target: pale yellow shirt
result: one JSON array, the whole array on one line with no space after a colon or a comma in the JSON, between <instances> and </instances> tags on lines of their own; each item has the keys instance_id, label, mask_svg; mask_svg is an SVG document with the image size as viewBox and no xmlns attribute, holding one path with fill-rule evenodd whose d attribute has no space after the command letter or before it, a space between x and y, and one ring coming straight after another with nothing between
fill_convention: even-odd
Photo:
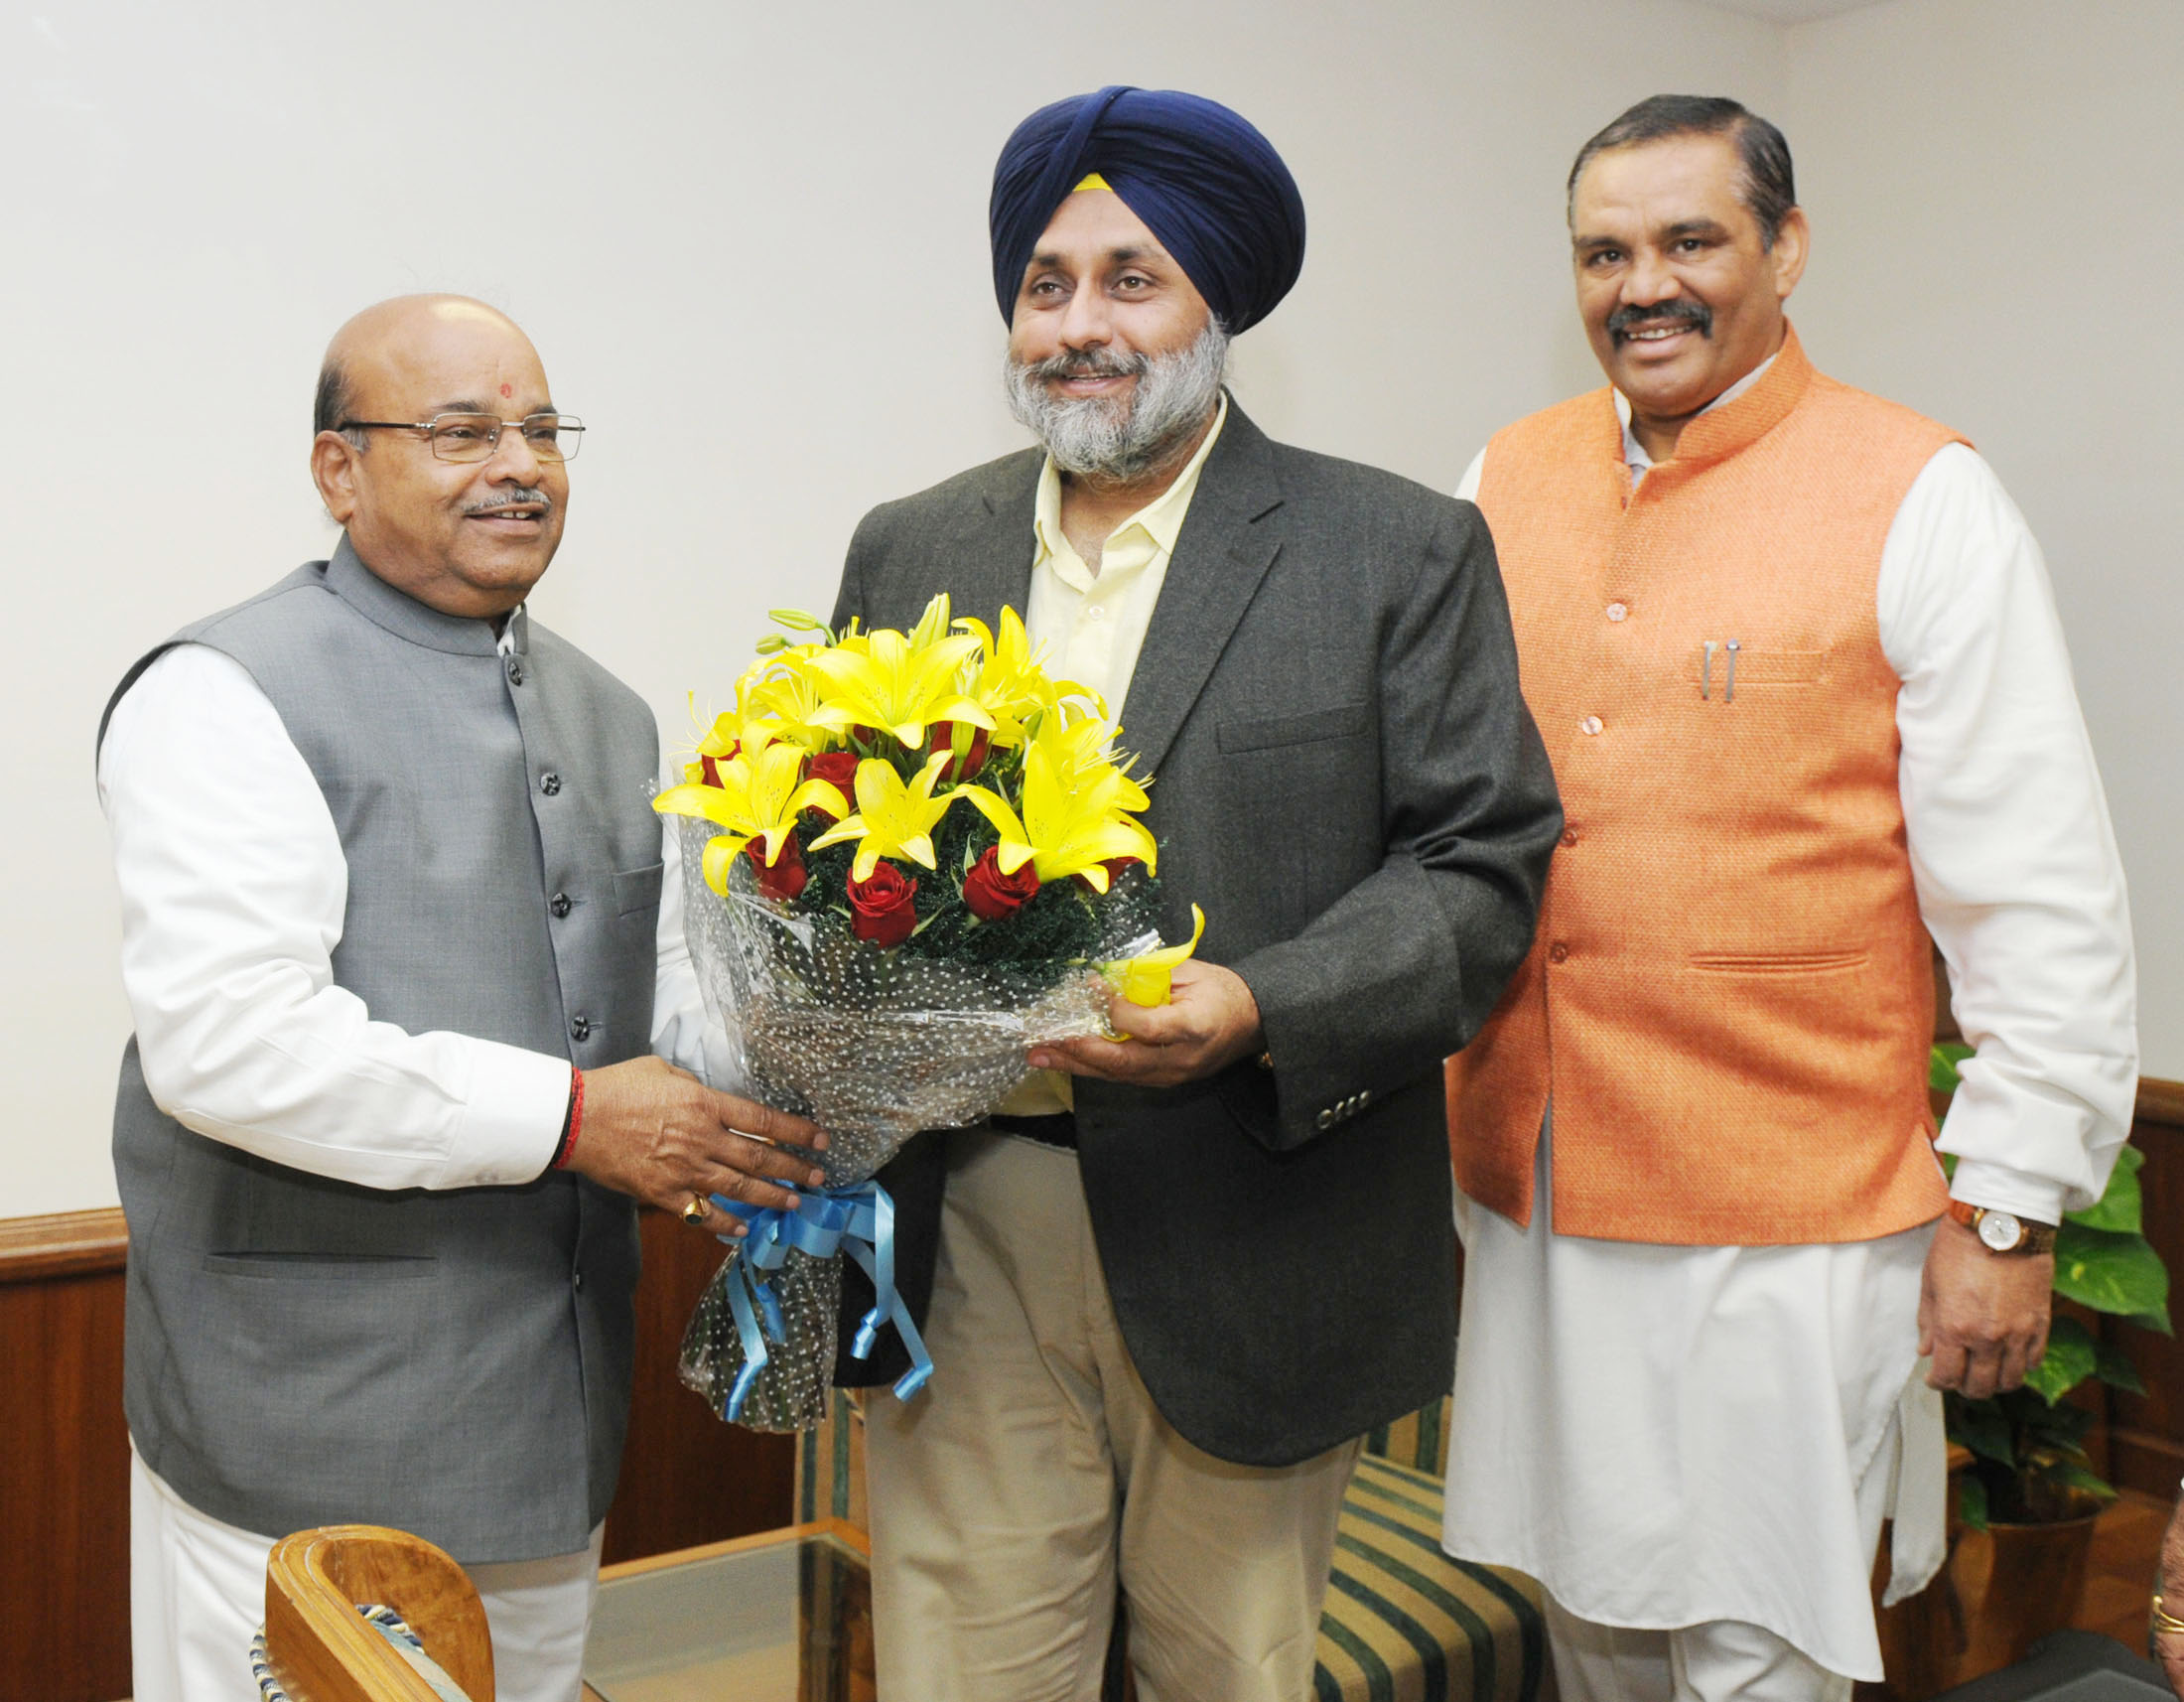
<instances>
[{"instance_id":1,"label":"pale yellow shirt","mask_svg":"<svg viewBox=\"0 0 2184 1702\"><path fill-rule=\"evenodd\" d=\"M1050 456L1042 469L1034 511L1034 561L1024 619L1031 643L1044 646L1043 662L1050 675L1089 687L1103 696L1111 715L1122 706L1201 471L1224 426L1229 404L1224 394L1207 437L1168 489L1126 520L1107 538L1096 573L1082 561L1061 525L1061 479ZM1059 1071L1038 1071L1010 1096L1001 1109L1015 1116L1045 1115L1071 1107L1070 1077ZM1130 749L1127 727L1119 743L1124 752Z\"/></svg>"}]
</instances>

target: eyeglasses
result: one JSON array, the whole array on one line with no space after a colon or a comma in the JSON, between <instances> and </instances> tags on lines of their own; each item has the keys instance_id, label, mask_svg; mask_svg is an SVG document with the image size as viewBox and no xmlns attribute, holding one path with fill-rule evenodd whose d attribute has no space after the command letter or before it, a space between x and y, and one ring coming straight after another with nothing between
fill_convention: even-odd
<instances>
[{"instance_id":1,"label":"eyeglasses","mask_svg":"<svg viewBox=\"0 0 2184 1702\"><path fill-rule=\"evenodd\" d=\"M489 414L444 413L422 422L344 420L337 429L344 432L354 429L393 429L425 433L434 457L452 463L478 463L492 457L502 431L513 424L520 431L533 456L541 462L563 462L576 458L585 428L579 417L550 413L534 414L514 423Z\"/></svg>"}]
</instances>

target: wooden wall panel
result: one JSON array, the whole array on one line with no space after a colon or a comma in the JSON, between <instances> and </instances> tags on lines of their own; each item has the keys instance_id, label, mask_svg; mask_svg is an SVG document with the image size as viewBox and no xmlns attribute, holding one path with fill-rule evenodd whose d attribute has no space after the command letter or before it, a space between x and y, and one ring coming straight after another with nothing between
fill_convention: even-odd
<instances>
[{"instance_id":1,"label":"wooden wall panel","mask_svg":"<svg viewBox=\"0 0 2184 1702\"><path fill-rule=\"evenodd\" d=\"M607 1525L604 1556L610 1564L784 1525L792 1521L793 1441L787 1436L763 1436L722 1423L696 1393L679 1384L676 1366L684 1322L727 1250L713 1238L665 1212L643 1212L644 1274L638 1297L635 1391L620 1483Z\"/></svg>"},{"instance_id":2,"label":"wooden wall panel","mask_svg":"<svg viewBox=\"0 0 2184 1702\"><path fill-rule=\"evenodd\" d=\"M2109 1469L2116 1484L2167 1499L2175 1498L2184 1469L2184 1342L2112 1319L2102 1320L2104 1335L2129 1354L2148 1390L2144 1396L2109 1391ZM2184 1084L2151 1080L2141 1084L2132 1141L2147 1154L2140 1176L2144 1195L2144 1231L2171 1271L2171 1320L2184 1324Z\"/></svg>"},{"instance_id":3,"label":"wooden wall panel","mask_svg":"<svg viewBox=\"0 0 2184 1702\"><path fill-rule=\"evenodd\" d=\"M105 1702L130 1691L127 1602L127 1441L120 1404L123 1234L118 1210L0 1222L0 1702Z\"/></svg>"}]
</instances>

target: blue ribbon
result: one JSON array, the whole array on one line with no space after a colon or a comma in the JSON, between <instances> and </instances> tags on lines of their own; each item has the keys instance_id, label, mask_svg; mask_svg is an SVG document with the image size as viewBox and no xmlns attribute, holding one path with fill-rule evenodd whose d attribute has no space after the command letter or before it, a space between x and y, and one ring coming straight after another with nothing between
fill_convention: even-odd
<instances>
[{"instance_id":1,"label":"blue ribbon","mask_svg":"<svg viewBox=\"0 0 2184 1702\"><path fill-rule=\"evenodd\" d=\"M850 1348L853 1359L869 1358L881 1326L892 1321L910 1354L911 1366L892 1386L897 1399L909 1400L929 1379L934 1363L894 1283L894 1207L890 1197L876 1181L811 1191L780 1183L799 1197L795 1208L757 1207L714 1194L714 1205L750 1225L744 1238L721 1237L738 1252L727 1273L729 1298L745 1357L723 1415L735 1422L769 1355L766 1343L783 1344L786 1329L769 1278L785 1264L791 1248L821 1260L849 1255L873 1281L877 1304L864 1315Z\"/></svg>"}]
</instances>

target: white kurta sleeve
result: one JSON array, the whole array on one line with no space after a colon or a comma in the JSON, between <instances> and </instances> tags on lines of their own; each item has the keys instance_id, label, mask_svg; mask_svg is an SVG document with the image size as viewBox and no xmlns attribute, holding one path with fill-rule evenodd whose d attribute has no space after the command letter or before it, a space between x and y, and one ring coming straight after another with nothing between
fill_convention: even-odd
<instances>
[{"instance_id":1,"label":"white kurta sleeve","mask_svg":"<svg viewBox=\"0 0 2184 1702\"><path fill-rule=\"evenodd\" d=\"M1454 494L1458 499L1475 502L1482 480L1486 451L1483 447L1472 460L1462 478Z\"/></svg>"},{"instance_id":2,"label":"white kurta sleeve","mask_svg":"<svg viewBox=\"0 0 2184 1702\"><path fill-rule=\"evenodd\" d=\"M571 1076L567 1061L452 1032L414 1034L371 1018L360 998L333 981L331 954L341 933L346 896L346 863L322 791L272 704L238 662L202 644L171 649L150 666L116 706L99 755L99 796L110 825L122 910L122 976L152 1098L187 1127L288 1167L383 1190L527 1183L551 1162L563 1124Z\"/></svg>"},{"instance_id":3,"label":"white kurta sleeve","mask_svg":"<svg viewBox=\"0 0 2184 1702\"><path fill-rule=\"evenodd\" d=\"M1937 1144L1958 1157L1953 1196L2049 1224L2098 1199L2129 1128L2137 1070L2134 970L2123 876L2042 556L2026 524L1987 465L1966 446L1950 445L1935 455L1907 495L1885 542L1875 603L1882 645L1900 680L1900 787L1920 911L1950 970L1956 1019L1975 1049Z\"/></svg>"}]
</instances>

